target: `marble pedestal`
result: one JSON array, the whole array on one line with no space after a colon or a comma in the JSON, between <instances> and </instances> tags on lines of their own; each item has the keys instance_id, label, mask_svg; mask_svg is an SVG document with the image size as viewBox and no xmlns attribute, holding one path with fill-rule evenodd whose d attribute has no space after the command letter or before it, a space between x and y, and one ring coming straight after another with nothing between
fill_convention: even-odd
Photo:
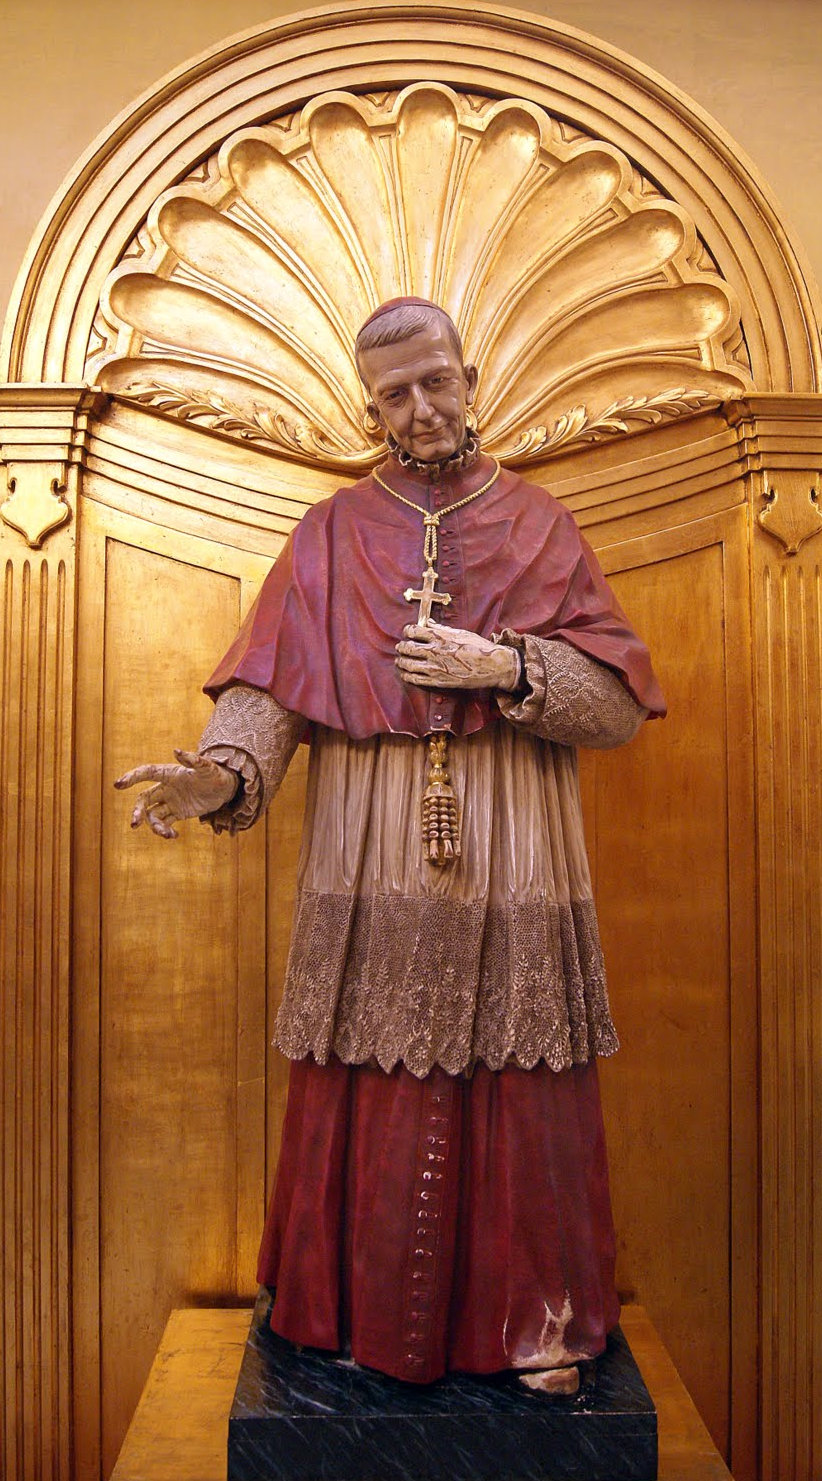
<instances>
[{"instance_id":1,"label":"marble pedestal","mask_svg":"<svg viewBox=\"0 0 822 1481\"><path fill-rule=\"evenodd\" d=\"M269 1297L263 1291L257 1304L229 1418L228 1481L392 1481L603 1481L655 1481L657 1474L657 1414L621 1329L611 1336L606 1354L583 1368L580 1393L571 1399L531 1393L511 1374L489 1377L454 1375L424 1388L408 1385L312 1350L298 1350L270 1333L267 1324Z\"/></svg>"}]
</instances>

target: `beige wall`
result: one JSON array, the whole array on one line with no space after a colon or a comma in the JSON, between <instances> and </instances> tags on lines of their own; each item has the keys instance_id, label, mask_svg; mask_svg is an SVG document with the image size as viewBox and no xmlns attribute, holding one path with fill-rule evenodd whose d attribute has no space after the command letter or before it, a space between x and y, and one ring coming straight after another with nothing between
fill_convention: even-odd
<instances>
[{"instance_id":1,"label":"beige wall","mask_svg":"<svg viewBox=\"0 0 822 1481\"><path fill-rule=\"evenodd\" d=\"M113 117L168 72L227 36L297 9L291 0L108 0L0 0L0 130L5 146L0 157L0 312L4 313L18 267L35 226L68 170ZM595 34L660 72L715 117L754 162L782 204L786 225L806 250L813 274L822 282L822 197L818 185L822 163L822 119L818 106L818 86L822 65L822 0L682 0L675 6L652 0L534 0L528 9Z\"/></svg>"}]
</instances>

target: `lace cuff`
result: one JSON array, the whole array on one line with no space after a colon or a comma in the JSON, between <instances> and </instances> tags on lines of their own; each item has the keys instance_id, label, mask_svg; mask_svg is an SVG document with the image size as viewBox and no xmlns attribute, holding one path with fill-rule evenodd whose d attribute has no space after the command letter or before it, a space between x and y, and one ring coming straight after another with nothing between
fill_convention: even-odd
<instances>
[{"instance_id":1,"label":"lace cuff","mask_svg":"<svg viewBox=\"0 0 822 1481\"><path fill-rule=\"evenodd\" d=\"M637 703L613 671L561 640L545 639L504 630L494 640L523 652L528 689L523 697L498 691L495 699L504 717L515 725L531 731L544 739L571 746L581 745L593 748L611 748L631 740L649 712Z\"/></svg>"},{"instance_id":2,"label":"lace cuff","mask_svg":"<svg viewBox=\"0 0 822 1481\"><path fill-rule=\"evenodd\" d=\"M281 783L305 727L304 718L285 709L266 691L238 683L223 691L218 697L213 714L200 740L198 752L238 773L241 783L233 799L223 807L203 818L217 833L224 831L232 833L250 827L267 808Z\"/></svg>"}]
</instances>

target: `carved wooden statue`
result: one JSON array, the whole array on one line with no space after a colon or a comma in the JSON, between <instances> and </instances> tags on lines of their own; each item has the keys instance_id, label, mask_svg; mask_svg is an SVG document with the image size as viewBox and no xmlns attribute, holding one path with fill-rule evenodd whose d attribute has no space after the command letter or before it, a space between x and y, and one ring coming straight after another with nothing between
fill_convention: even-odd
<instances>
[{"instance_id":1,"label":"carved wooden statue","mask_svg":"<svg viewBox=\"0 0 822 1481\"><path fill-rule=\"evenodd\" d=\"M274 1289L271 1326L295 1342L337 1351L409 1382L430 1382L451 1368L483 1373L516 1368L533 1387L573 1389L575 1363L599 1354L619 1312L614 1286L614 1243L595 1058L618 1047L609 1009L581 823L575 746L618 746L665 708L643 644L635 637L572 518L551 496L482 453L469 411L477 381L449 315L425 299L392 299L369 316L357 339L357 360L373 417L387 435L389 456L374 472L309 509L284 549L243 628L206 687L217 704L197 754L178 752L178 765L138 767L116 785L145 784L132 818L170 839L180 818L200 816L218 830L249 827L267 807L301 738L312 745L309 791L290 961L275 1040L293 1062L278 1176L262 1243L259 1278Z\"/></svg>"}]
</instances>

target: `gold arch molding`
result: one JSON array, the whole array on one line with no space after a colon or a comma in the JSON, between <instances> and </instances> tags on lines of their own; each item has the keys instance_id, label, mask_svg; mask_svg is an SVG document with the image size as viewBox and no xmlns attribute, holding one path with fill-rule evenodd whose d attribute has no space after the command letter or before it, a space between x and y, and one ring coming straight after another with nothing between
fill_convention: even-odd
<instances>
[{"instance_id":1,"label":"gold arch molding","mask_svg":"<svg viewBox=\"0 0 822 1481\"><path fill-rule=\"evenodd\" d=\"M94 319L107 279L159 199L241 131L268 127L272 119L295 115L318 93L391 94L418 82L422 56L427 79L466 96L519 100L524 118L532 106L568 128L617 151L681 211L706 249L716 275L736 298L754 383L759 391L816 391L822 378L822 353L815 311L815 289L797 248L786 238L775 200L729 138L700 109L649 69L588 35L528 13L457 0L428 5L375 0L367 5L338 5L289 17L231 39L172 74L112 126L81 160L38 230L17 283L4 330L0 370L10 381L82 382Z\"/></svg>"},{"instance_id":2,"label":"gold arch molding","mask_svg":"<svg viewBox=\"0 0 822 1481\"><path fill-rule=\"evenodd\" d=\"M406 292L433 298L451 312L479 374L477 409L485 447L510 463L543 456L580 439L601 439L640 423L689 413L752 388L735 295L715 270L686 213L656 190L614 146L587 137L525 100L463 95L442 84L421 83L375 97L333 91L266 127L238 131L184 183L164 193L105 285L85 378L184 420L301 460L355 470L381 455L363 428L364 402L353 353L357 328L380 301Z\"/></svg>"}]
</instances>

